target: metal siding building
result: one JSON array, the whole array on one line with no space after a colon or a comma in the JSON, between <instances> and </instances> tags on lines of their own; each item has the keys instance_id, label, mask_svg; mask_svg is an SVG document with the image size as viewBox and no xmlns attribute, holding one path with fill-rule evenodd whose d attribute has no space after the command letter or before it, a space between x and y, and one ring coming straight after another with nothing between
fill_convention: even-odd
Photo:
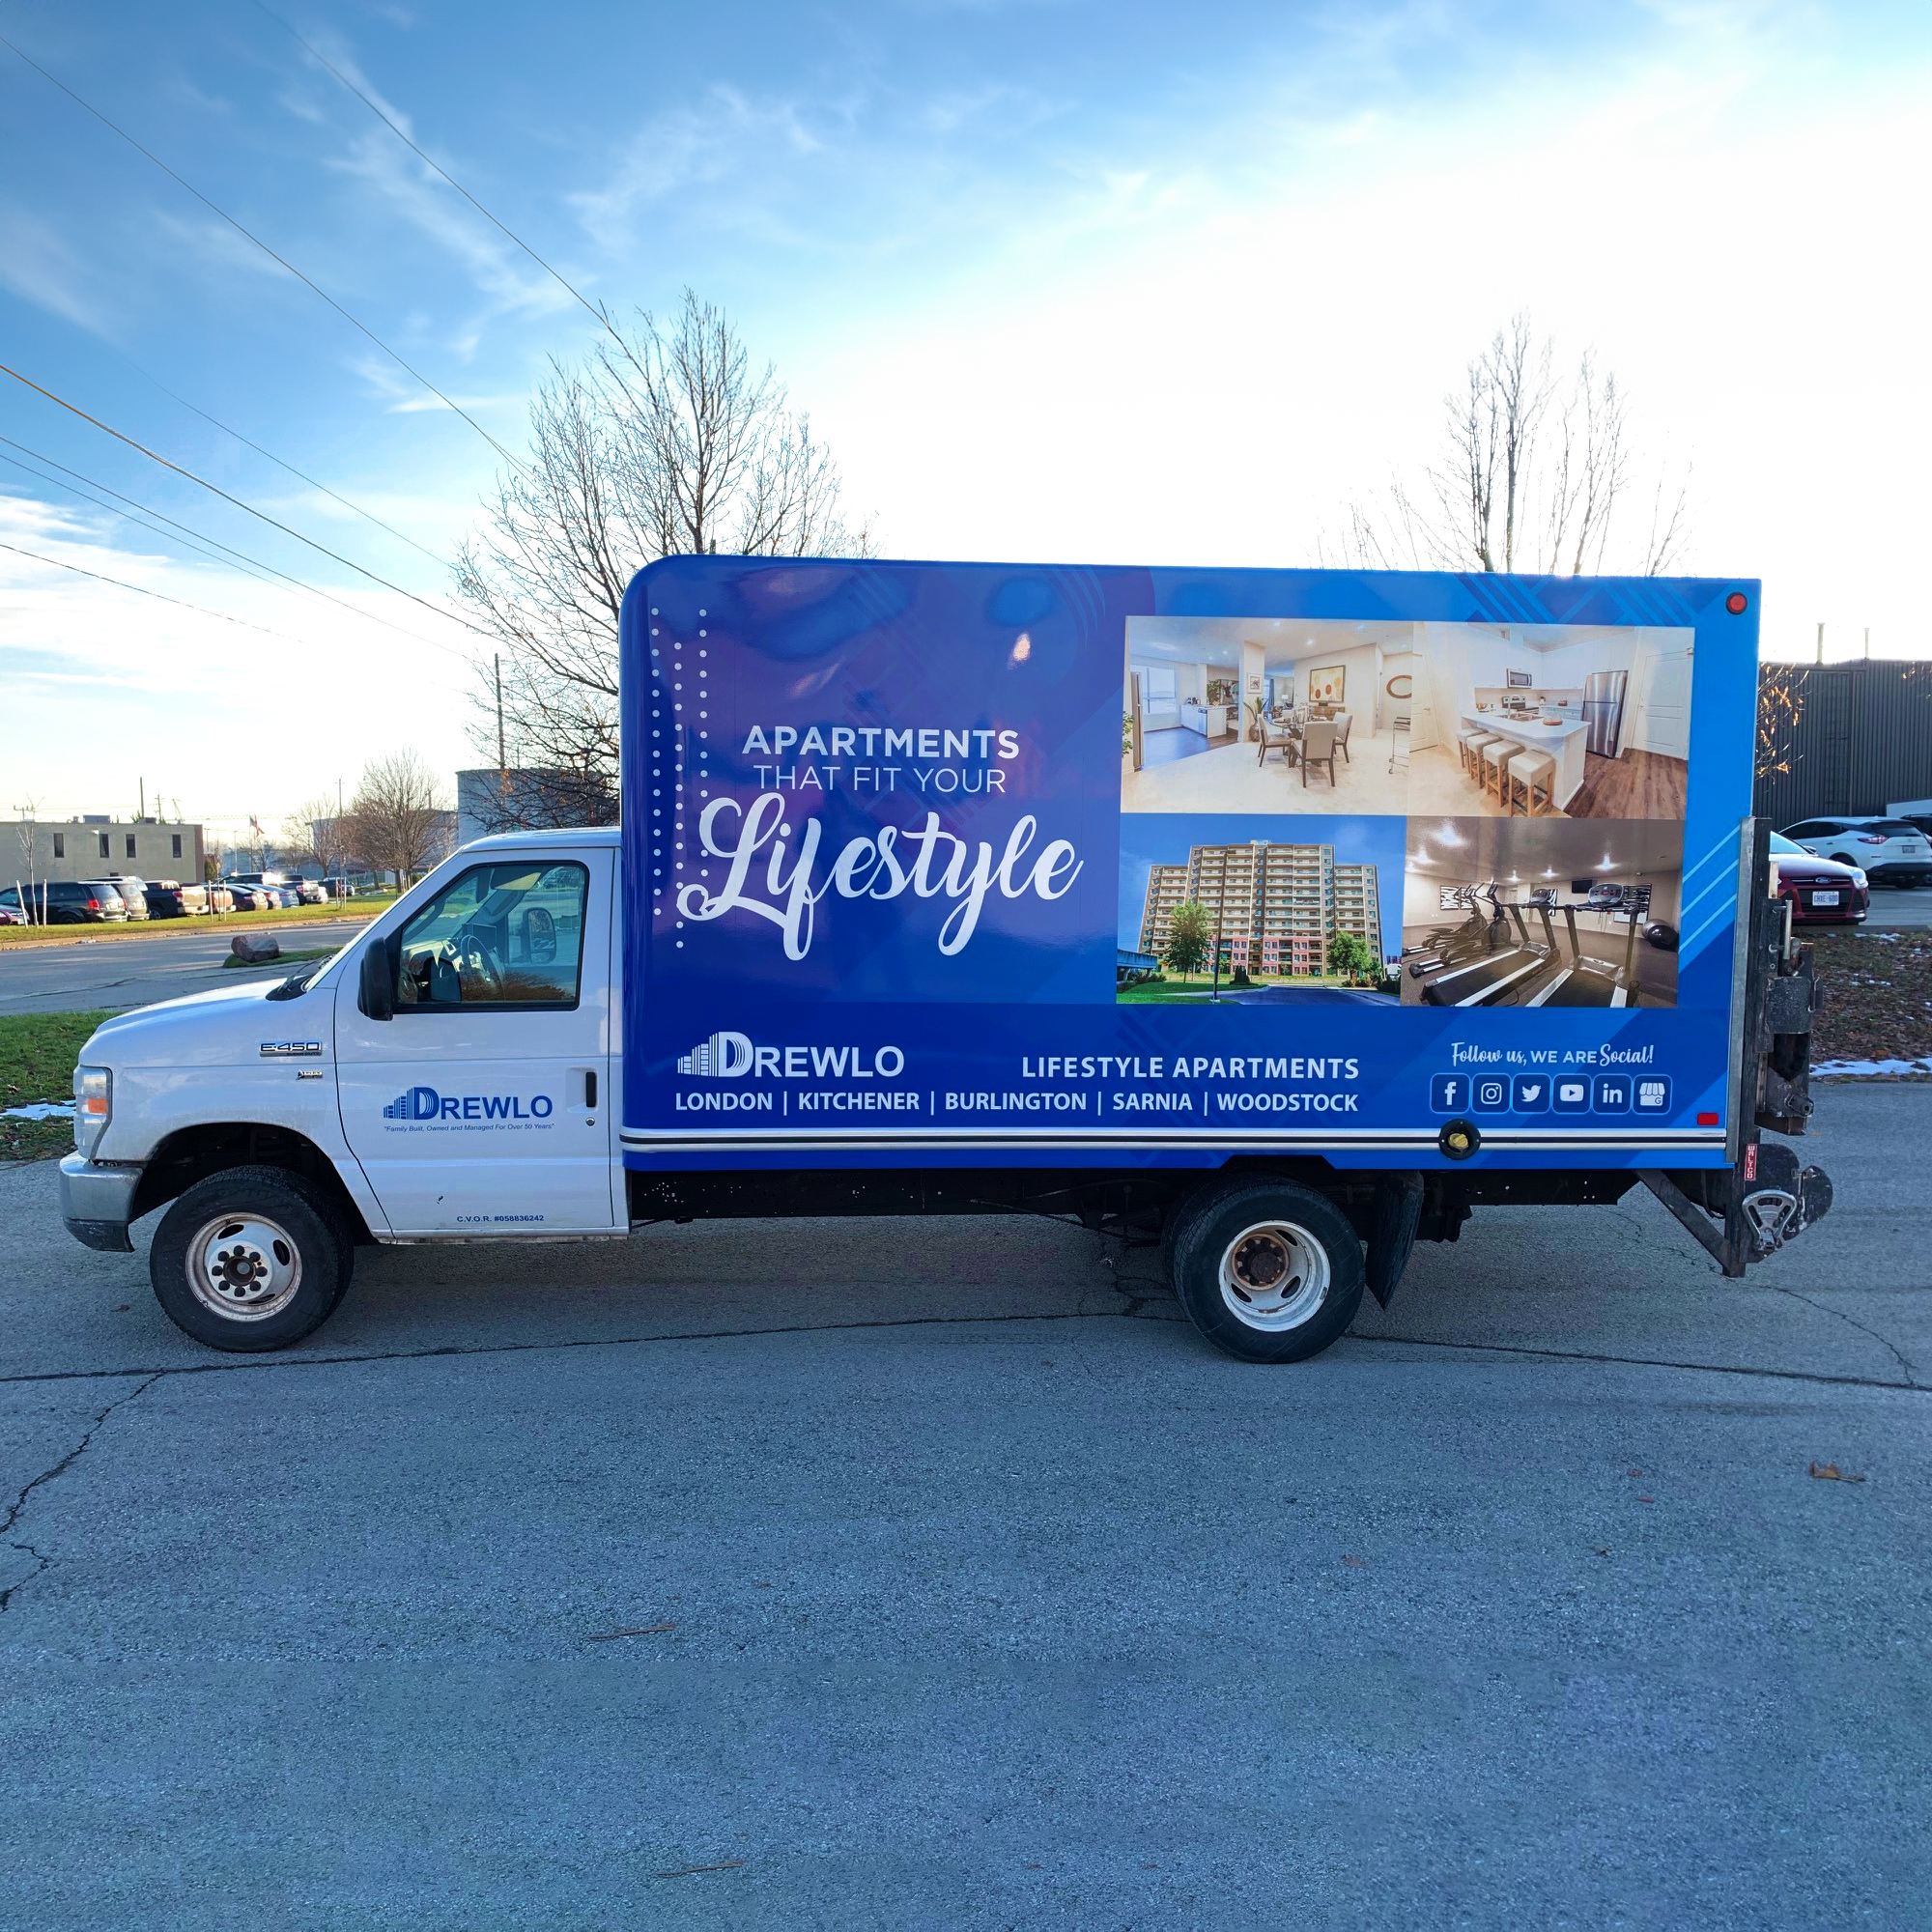
<instances>
[{"instance_id":1,"label":"metal siding building","mask_svg":"<svg viewBox=\"0 0 1932 1932\"><path fill-rule=\"evenodd\" d=\"M1760 667L1759 727L1753 808L1777 829L1816 815L1882 815L1892 802L1932 797L1932 661L1860 661L1824 667L1776 664Z\"/></svg>"}]
</instances>

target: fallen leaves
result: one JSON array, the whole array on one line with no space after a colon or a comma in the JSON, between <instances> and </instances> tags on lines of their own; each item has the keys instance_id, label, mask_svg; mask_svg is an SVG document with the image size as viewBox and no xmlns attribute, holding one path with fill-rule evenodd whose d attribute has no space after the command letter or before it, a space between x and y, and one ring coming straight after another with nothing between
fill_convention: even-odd
<instances>
[{"instance_id":1,"label":"fallen leaves","mask_svg":"<svg viewBox=\"0 0 1932 1932\"><path fill-rule=\"evenodd\" d=\"M1836 1463L1812 1462L1808 1464L1807 1474L1814 1479L1851 1483L1863 1483L1867 1478L1862 1474L1849 1474L1841 1471Z\"/></svg>"}]
</instances>

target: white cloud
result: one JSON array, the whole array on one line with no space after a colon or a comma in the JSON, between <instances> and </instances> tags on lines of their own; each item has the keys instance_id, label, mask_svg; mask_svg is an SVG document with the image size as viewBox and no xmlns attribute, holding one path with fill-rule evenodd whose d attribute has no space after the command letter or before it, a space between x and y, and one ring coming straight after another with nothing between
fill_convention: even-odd
<instances>
[{"instance_id":1,"label":"white cloud","mask_svg":"<svg viewBox=\"0 0 1932 1932\"><path fill-rule=\"evenodd\" d=\"M300 798L354 778L367 758L408 743L444 771L469 762L467 634L404 598L381 590L328 586L347 611L224 568L121 546L128 526L0 494L0 682L9 694L6 762L8 785L50 812L117 810L131 806L138 778L182 800L191 814L232 817L257 811L271 824ZM75 717L86 720L86 756L73 754ZM99 582L61 564L117 581ZM404 637L379 619L435 643Z\"/></svg>"},{"instance_id":2,"label":"white cloud","mask_svg":"<svg viewBox=\"0 0 1932 1932\"><path fill-rule=\"evenodd\" d=\"M119 318L99 288L97 274L47 222L14 204L0 204L0 283L23 298L93 333L112 338Z\"/></svg>"}]
</instances>

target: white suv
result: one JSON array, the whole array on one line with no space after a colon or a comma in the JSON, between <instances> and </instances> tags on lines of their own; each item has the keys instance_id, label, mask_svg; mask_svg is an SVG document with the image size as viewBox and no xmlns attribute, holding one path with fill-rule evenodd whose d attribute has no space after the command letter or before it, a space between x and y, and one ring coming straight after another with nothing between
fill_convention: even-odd
<instances>
[{"instance_id":1,"label":"white suv","mask_svg":"<svg viewBox=\"0 0 1932 1932\"><path fill-rule=\"evenodd\" d=\"M1862 869L1875 887L1932 884L1932 844L1923 829L1906 818L1833 817L1810 818L1784 830L1783 836L1816 856L1832 859Z\"/></svg>"}]
</instances>

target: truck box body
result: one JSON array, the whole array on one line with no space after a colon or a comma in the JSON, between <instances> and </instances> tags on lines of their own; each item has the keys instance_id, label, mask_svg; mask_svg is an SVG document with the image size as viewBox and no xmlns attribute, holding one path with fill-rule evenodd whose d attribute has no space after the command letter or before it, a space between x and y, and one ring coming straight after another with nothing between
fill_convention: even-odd
<instances>
[{"instance_id":1,"label":"truck box body","mask_svg":"<svg viewBox=\"0 0 1932 1932\"><path fill-rule=\"evenodd\" d=\"M667 559L638 578L622 611L626 961L622 1158L634 1169L983 1166L1215 1167L1235 1155L1316 1153L1337 1168L1442 1167L1445 1122L1473 1122L1485 1167L1694 1168L1732 1160L1741 826L1750 809L1757 584L1744 582L700 558ZM1509 965L1404 972L1405 923L1469 881L1497 887ZM1463 775L1463 721L1494 720L1508 746L1548 758L1550 782L1527 815ZM1177 892L1213 915L1213 952L1190 987L1147 978ZM1353 721L1334 770L1261 745L1254 706L1301 724ZM1323 973L1336 933L1369 923L1372 953L1402 980L1399 996ZM1639 919L1589 910L1621 888Z\"/></svg>"}]
</instances>

